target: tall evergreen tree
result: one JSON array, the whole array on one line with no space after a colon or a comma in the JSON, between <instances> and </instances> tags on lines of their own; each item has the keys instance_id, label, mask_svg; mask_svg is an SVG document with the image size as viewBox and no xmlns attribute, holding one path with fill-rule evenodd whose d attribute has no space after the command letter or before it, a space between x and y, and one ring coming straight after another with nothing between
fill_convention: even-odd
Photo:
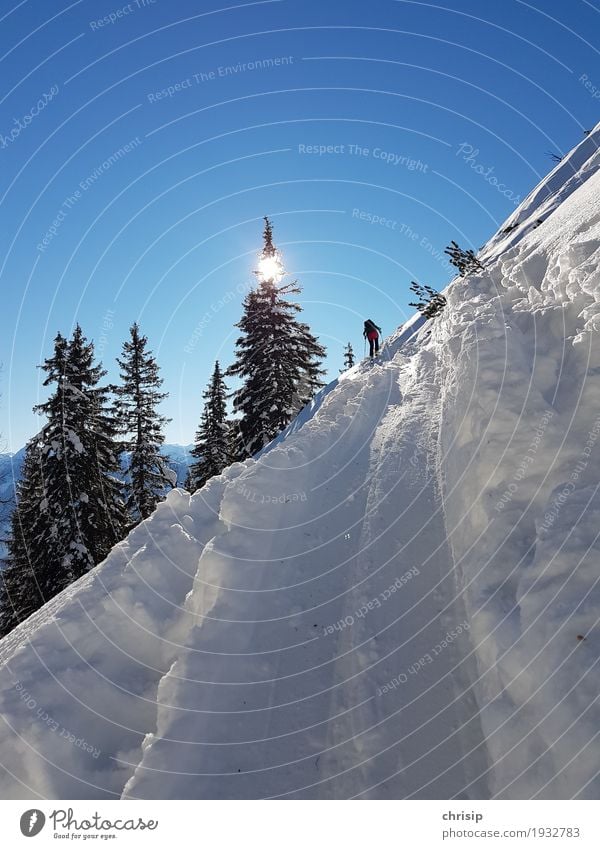
<instances>
[{"instance_id":1,"label":"tall evergreen tree","mask_svg":"<svg viewBox=\"0 0 600 849\"><path fill-rule=\"evenodd\" d=\"M57 337L54 355L41 366L46 373L45 386L57 386L48 401L35 408L49 419L40 434L44 491L50 521L49 538L46 542L49 562L60 563L64 571L65 585L79 577L103 559L124 534L124 518L121 487L117 477L119 469L116 447L116 424L108 403L108 387L99 385L106 373L100 364L95 364L93 343L87 341L78 324L68 345L59 333Z\"/></svg>"},{"instance_id":2,"label":"tall evergreen tree","mask_svg":"<svg viewBox=\"0 0 600 849\"><path fill-rule=\"evenodd\" d=\"M135 322L130 329L130 339L123 344L122 358L116 360L120 368L121 385L112 387L117 399L115 407L119 429L122 438L121 449L130 453L128 476L126 505L132 526L148 517L154 510L158 502L164 498L165 488L173 484L173 475L167 464L167 459L159 451L164 442L163 426L170 420L157 412L157 407L168 395L160 390L163 381L159 376L159 368L152 354L147 348L147 337L141 334L138 326Z\"/></svg>"},{"instance_id":3,"label":"tall evergreen tree","mask_svg":"<svg viewBox=\"0 0 600 849\"><path fill-rule=\"evenodd\" d=\"M47 401L34 409L48 418L37 437L29 443L21 482L18 487L16 508L12 515L8 566L4 573L3 607L0 628L11 627L106 557L113 545L123 537L125 516L121 496L121 485L117 479L118 465L115 441L116 427L108 405L108 389L98 384L105 373L101 366L94 364L93 346L77 326L69 343L59 332L55 340L54 353L41 366L46 374L44 385L53 389Z\"/></svg>"},{"instance_id":4,"label":"tall evergreen tree","mask_svg":"<svg viewBox=\"0 0 600 849\"><path fill-rule=\"evenodd\" d=\"M306 325L295 318L302 308L296 303L289 301L288 297L301 291L297 283L280 283L285 273L280 255L273 243L271 222L265 217L264 242L257 271L258 285L248 293L243 303L244 313L237 326L242 332L236 343L236 360L226 373L243 379L243 386L232 395L234 412L240 414L236 456L242 458L250 456L259 450L280 432L323 384L321 364L325 351Z\"/></svg>"},{"instance_id":5,"label":"tall evergreen tree","mask_svg":"<svg viewBox=\"0 0 600 849\"><path fill-rule=\"evenodd\" d=\"M196 433L195 445L191 453L198 460L190 466L187 482L187 487L191 493L202 487L212 477L219 474L230 463L230 448L229 444L230 436L226 415L226 405L227 389L223 379L223 374L217 360L208 389L202 394L205 402L200 425Z\"/></svg>"}]
</instances>

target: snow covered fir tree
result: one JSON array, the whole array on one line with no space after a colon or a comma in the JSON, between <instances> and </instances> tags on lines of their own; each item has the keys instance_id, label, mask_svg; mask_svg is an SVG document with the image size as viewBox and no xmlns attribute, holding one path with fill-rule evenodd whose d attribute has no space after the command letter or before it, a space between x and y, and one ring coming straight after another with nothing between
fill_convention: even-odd
<instances>
[{"instance_id":1,"label":"snow covered fir tree","mask_svg":"<svg viewBox=\"0 0 600 849\"><path fill-rule=\"evenodd\" d=\"M226 373L242 379L242 386L233 393L233 409L239 418L235 433L235 450L236 460L252 456L286 427L293 418L323 384L321 363L326 351L306 325L295 318L302 309L299 304L289 300L289 296L301 293L301 289L297 282L282 283L285 273L281 255L273 243L273 233L270 221L265 217L263 244L256 272L258 285L246 295L243 305L244 313L237 326L242 332L236 343L236 360Z\"/></svg>"},{"instance_id":2,"label":"snow covered fir tree","mask_svg":"<svg viewBox=\"0 0 600 849\"><path fill-rule=\"evenodd\" d=\"M122 355L117 361L120 368L121 384L113 387L116 400L115 409L121 443L121 450L128 453L128 465L126 486L126 505L130 525L134 525L151 514L159 501L163 499L166 490L176 482L164 456L159 451L165 440L163 430L169 419L158 413L158 406L168 395L159 390L163 382L159 375L159 369L155 359L147 347L148 341L135 322L130 329L130 337L123 345Z\"/></svg>"},{"instance_id":3,"label":"snow covered fir tree","mask_svg":"<svg viewBox=\"0 0 600 849\"><path fill-rule=\"evenodd\" d=\"M70 342L60 332L55 338L53 355L45 360L42 368L46 375L44 386L52 390L49 399L35 408L48 419L37 437L29 443L23 479L19 485L17 505L13 515L8 568L3 577L2 622L5 630L78 578L103 559L124 534L126 518L122 498L122 487L117 477L119 467L116 446L116 424L108 399L108 387L99 385L106 372L94 360L94 349L77 324ZM29 587L26 594L19 585L21 581Z\"/></svg>"},{"instance_id":4,"label":"snow covered fir tree","mask_svg":"<svg viewBox=\"0 0 600 849\"><path fill-rule=\"evenodd\" d=\"M208 389L203 394L205 403L199 428L196 433L194 447L191 452L197 461L191 464L185 486L190 492L194 492L215 475L220 474L230 461L230 430L227 419L227 389L219 363L217 360Z\"/></svg>"}]
</instances>

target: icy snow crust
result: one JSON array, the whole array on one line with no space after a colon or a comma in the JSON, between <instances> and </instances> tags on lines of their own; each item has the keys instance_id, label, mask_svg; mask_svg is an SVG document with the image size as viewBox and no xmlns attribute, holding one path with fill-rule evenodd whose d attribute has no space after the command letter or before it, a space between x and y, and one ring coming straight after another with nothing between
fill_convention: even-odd
<instances>
[{"instance_id":1,"label":"icy snow crust","mask_svg":"<svg viewBox=\"0 0 600 849\"><path fill-rule=\"evenodd\" d=\"M432 324L415 317L388 340L378 363L361 363L332 383L260 457L232 467L193 497L178 489L103 562L0 642L0 794L6 798L30 796L57 798L597 798L600 728L598 651L600 496L600 354L598 343L600 228L598 128L528 197L486 249L487 273L451 284L446 312Z\"/></svg>"}]
</instances>

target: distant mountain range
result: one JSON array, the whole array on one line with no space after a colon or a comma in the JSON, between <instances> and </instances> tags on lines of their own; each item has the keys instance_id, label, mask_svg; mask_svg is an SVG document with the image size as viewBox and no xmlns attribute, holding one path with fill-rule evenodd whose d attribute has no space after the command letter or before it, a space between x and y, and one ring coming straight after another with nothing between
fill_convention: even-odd
<instances>
[{"instance_id":1,"label":"distant mountain range","mask_svg":"<svg viewBox=\"0 0 600 849\"><path fill-rule=\"evenodd\" d=\"M10 520L10 516L14 507L16 484L20 478L25 452L25 447L16 452L0 454L0 557L5 555L5 546L3 542L7 534ZM186 479L189 464L193 459L191 455L192 445L165 444L160 452L169 458L169 466L177 475L177 485L183 487Z\"/></svg>"}]
</instances>

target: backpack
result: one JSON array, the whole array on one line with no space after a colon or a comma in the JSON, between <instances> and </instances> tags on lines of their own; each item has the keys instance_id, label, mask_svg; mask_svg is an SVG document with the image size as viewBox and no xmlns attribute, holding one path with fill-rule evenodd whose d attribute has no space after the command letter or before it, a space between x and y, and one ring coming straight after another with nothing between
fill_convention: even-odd
<instances>
[{"instance_id":1,"label":"backpack","mask_svg":"<svg viewBox=\"0 0 600 849\"><path fill-rule=\"evenodd\" d=\"M364 322L364 329L367 333L371 331L377 331L381 334L381 328L374 324L375 323L371 320L369 319Z\"/></svg>"}]
</instances>

